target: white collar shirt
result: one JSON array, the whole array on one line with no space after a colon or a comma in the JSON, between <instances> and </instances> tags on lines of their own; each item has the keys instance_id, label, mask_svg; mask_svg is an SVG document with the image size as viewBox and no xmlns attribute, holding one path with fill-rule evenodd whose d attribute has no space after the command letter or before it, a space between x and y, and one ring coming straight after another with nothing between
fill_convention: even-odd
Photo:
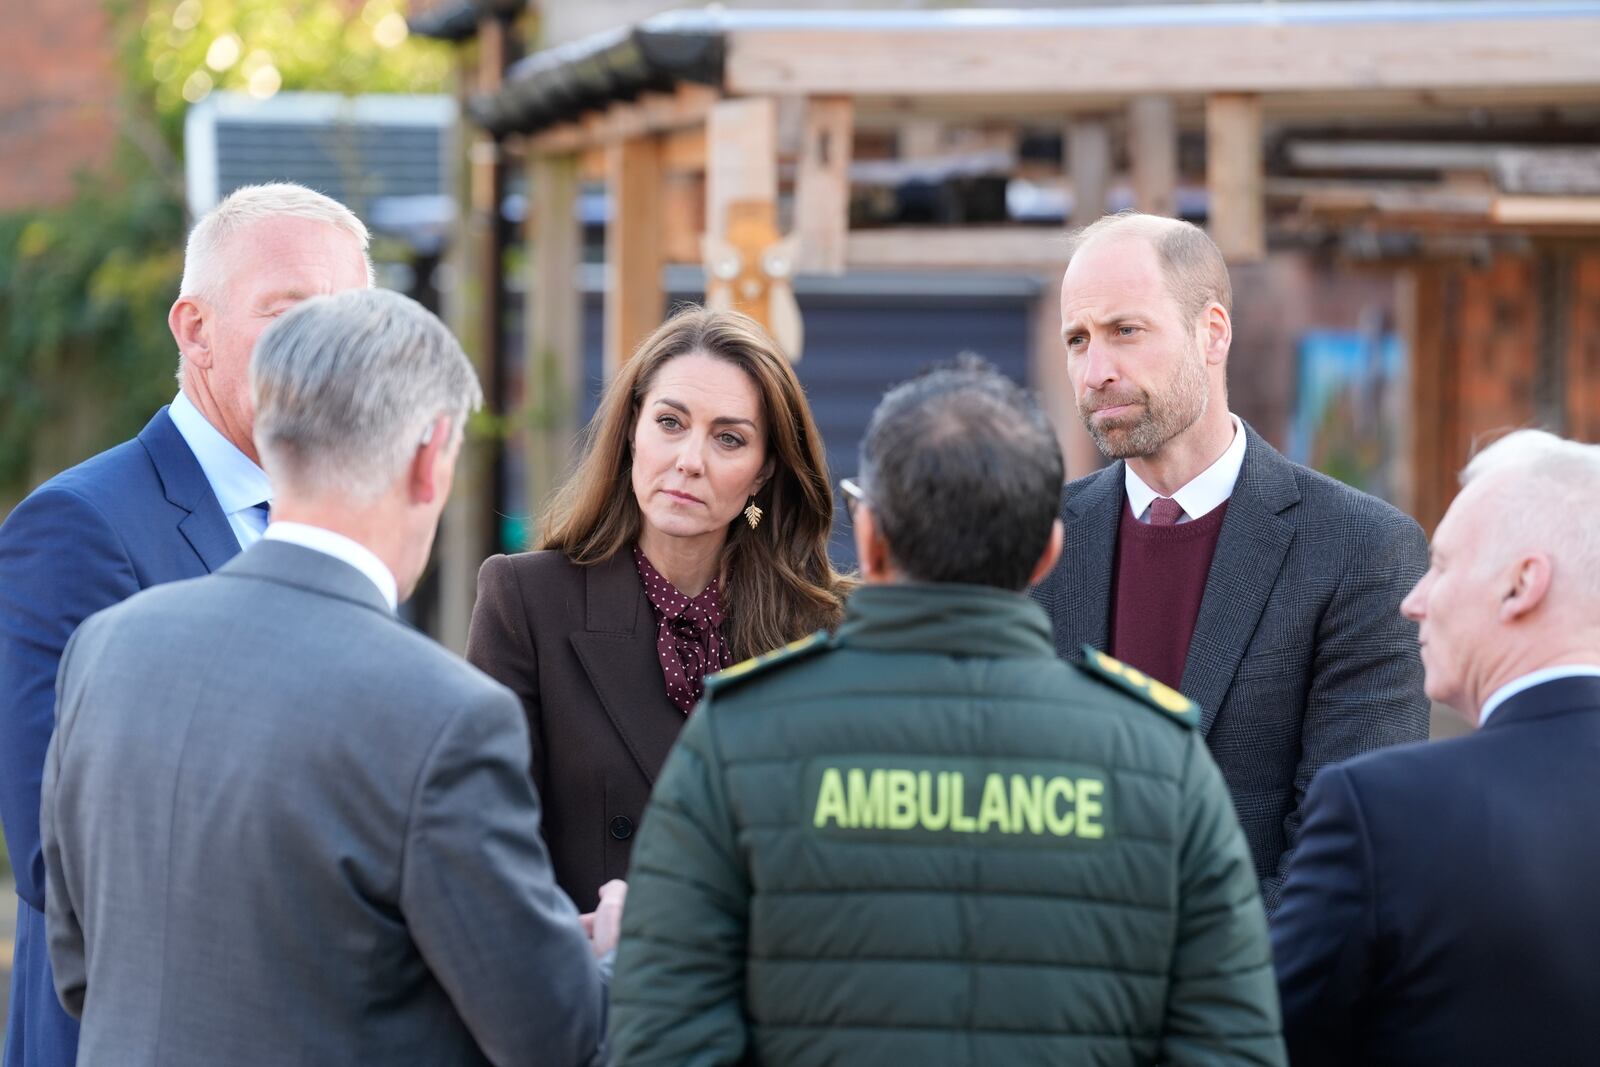
<instances>
[{"instance_id":1,"label":"white collar shirt","mask_svg":"<svg viewBox=\"0 0 1600 1067\"><path fill-rule=\"evenodd\" d=\"M249 547L261 538L267 526L267 516L258 506L272 498L272 490L265 472L213 426L181 390L169 406L168 415L197 461L242 549Z\"/></svg>"},{"instance_id":2,"label":"white collar shirt","mask_svg":"<svg viewBox=\"0 0 1600 1067\"><path fill-rule=\"evenodd\" d=\"M1493 713L1511 698L1529 689L1547 682L1570 677L1600 677L1600 665L1579 665L1555 666L1534 671L1511 681L1497 689L1484 703L1480 715L1479 726L1486 724Z\"/></svg>"},{"instance_id":3,"label":"white collar shirt","mask_svg":"<svg viewBox=\"0 0 1600 1067\"><path fill-rule=\"evenodd\" d=\"M1177 521L1182 523L1201 518L1227 501L1235 486L1245 458L1247 437L1241 420L1234 414L1232 420L1234 431L1232 439L1224 453L1207 468L1171 496L1184 511ZM1140 522L1148 523L1150 506L1160 495L1143 481L1130 465L1125 463L1125 492L1132 512Z\"/></svg>"},{"instance_id":4,"label":"white collar shirt","mask_svg":"<svg viewBox=\"0 0 1600 1067\"><path fill-rule=\"evenodd\" d=\"M356 569L376 586L391 612L396 611L398 600L397 582L393 574L377 555L365 546L347 536L316 526L296 522L274 521L267 529L263 539L292 543L337 559Z\"/></svg>"}]
</instances>

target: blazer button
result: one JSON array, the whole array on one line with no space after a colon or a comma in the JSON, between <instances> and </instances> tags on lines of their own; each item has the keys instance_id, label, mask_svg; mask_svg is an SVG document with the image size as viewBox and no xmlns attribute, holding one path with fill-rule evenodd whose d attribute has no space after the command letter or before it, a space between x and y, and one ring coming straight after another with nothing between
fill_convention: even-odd
<instances>
[{"instance_id":1,"label":"blazer button","mask_svg":"<svg viewBox=\"0 0 1600 1067\"><path fill-rule=\"evenodd\" d=\"M628 817L619 815L612 819L610 823L610 833L616 840L625 840L631 837L634 828L633 823Z\"/></svg>"}]
</instances>

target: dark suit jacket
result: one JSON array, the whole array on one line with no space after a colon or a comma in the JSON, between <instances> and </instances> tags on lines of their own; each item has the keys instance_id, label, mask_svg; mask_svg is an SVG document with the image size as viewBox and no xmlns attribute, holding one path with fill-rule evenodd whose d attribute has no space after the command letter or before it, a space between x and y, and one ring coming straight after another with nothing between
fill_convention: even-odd
<instances>
[{"instance_id":1,"label":"dark suit jacket","mask_svg":"<svg viewBox=\"0 0 1600 1067\"><path fill-rule=\"evenodd\" d=\"M1413 624L1402 618L1398 605L1427 569L1427 543L1416 522L1382 501L1287 460L1246 426L1247 452L1222 525L1179 689L1202 707L1201 729L1227 783L1246 835L1269 913L1276 907L1299 824L1302 797L1317 769L1373 749L1427 737L1429 711ZM1084 644L1107 649L1116 540L1125 501L1123 462L1067 484L1061 507L1067 542L1060 564L1033 592L1052 618L1058 653L1075 659Z\"/></svg>"},{"instance_id":2,"label":"dark suit jacket","mask_svg":"<svg viewBox=\"0 0 1600 1067\"><path fill-rule=\"evenodd\" d=\"M147 590L83 623L62 655L58 725L46 760L41 824L47 879L50 950L61 1000L83 1020L79 1067L253 1067L257 1065L592 1065L600 1063L605 990L573 904L555 887L540 836L537 798L526 774L526 728L515 696L396 619L373 583L349 564L299 545L263 539L214 575Z\"/></svg>"},{"instance_id":3,"label":"dark suit jacket","mask_svg":"<svg viewBox=\"0 0 1600 1067\"><path fill-rule=\"evenodd\" d=\"M64 472L37 488L0 524L0 814L20 900L5 1059L7 1067L73 1064L79 1029L56 1000L45 941L45 877L39 837L41 776L54 722L55 687L59 655L83 619L152 585L203 575L223 565L240 551L238 542L194 456L163 407L137 437Z\"/></svg>"},{"instance_id":4,"label":"dark suit jacket","mask_svg":"<svg viewBox=\"0 0 1600 1067\"><path fill-rule=\"evenodd\" d=\"M1294 1064L1424 1065L1589 1064L1600 1055L1600 909L1594 902L1600 859L1594 816L1600 804L1600 677L1554 680L1513 696L1472 736L1378 753L1321 772L1308 796L1303 834L1272 930L1286 1032Z\"/></svg>"},{"instance_id":5,"label":"dark suit jacket","mask_svg":"<svg viewBox=\"0 0 1600 1067\"><path fill-rule=\"evenodd\" d=\"M594 909L602 883L626 875L633 839L657 775L686 718L668 698L656 647L657 620L628 551L594 566L578 567L558 552L544 551L486 559L480 573L478 597L468 639L467 660L513 690L524 703L532 742L532 771L543 805L543 831L559 883L583 911Z\"/></svg>"}]
</instances>

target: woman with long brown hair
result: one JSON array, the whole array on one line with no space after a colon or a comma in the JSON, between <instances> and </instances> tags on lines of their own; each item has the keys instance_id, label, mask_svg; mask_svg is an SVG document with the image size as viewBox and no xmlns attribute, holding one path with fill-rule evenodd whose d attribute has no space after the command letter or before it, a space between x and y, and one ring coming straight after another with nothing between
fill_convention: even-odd
<instances>
[{"instance_id":1,"label":"woman with long brown hair","mask_svg":"<svg viewBox=\"0 0 1600 1067\"><path fill-rule=\"evenodd\" d=\"M602 883L625 875L634 832L656 776L708 673L838 623L851 581L835 572L826 556L834 509L824 450L802 389L788 361L754 321L737 313L691 309L664 322L619 370L588 429L585 456L542 515L538 551L486 560L468 641L468 659L518 693L529 718L533 776L543 807L543 829L558 881L583 911L592 910Z\"/></svg>"}]
</instances>

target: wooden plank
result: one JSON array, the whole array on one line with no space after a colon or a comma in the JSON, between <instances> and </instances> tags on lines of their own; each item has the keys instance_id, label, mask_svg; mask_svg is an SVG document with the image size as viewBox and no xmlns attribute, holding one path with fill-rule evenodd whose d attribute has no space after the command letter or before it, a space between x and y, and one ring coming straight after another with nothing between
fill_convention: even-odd
<instances>
[{"instance_id":1,"label":"wooden plank","mask_svg":"<svg viewBox=\"0 0 1600 1067\"><path fill-rule=\"evenodd\" d=\"M877 94L889 96L950 95L952 85L969 94L1109 94L1318 91L1595 85L1600 82L1600 16L1575 15L1568 17L1307 20L1223 25L1127 25L1028 27L974 25L953 33L947 29L744 29L728 33L724 85L730 94Z\"/></svg>"},{"instance_id":2,"label":"wooden plank","mask_svg":"<svg viewBox=\"0 0 1600 1067\"><path fill-rule=\"evenodd\" d=\"M1266 256L1266 241L1263 184L1262 115L1259 97L1251 94L1214 94L1207 99L1207 141L1206 146L1210 234L1229 262L1254 262Z\"/></svg>"},{"instance_id":3,"label":"wooden plank","mask_svg":"<svg viewBox=\"0 0 1600 1067\"><path fill-rule=\"evenodd\" d=\"M705 179L703 174L682 171L674 172L663 165L661 194L662 198L663 255L667 263L700 264L702 260L701 237L705 229Z\"/></svg>"},{"instance_id":4,"label":"wooden plank","mask_svg":"<svg viewBox=\"0 0 1600 1067\"><path fill-rule=\"evenodd\" d=\"M606 377L610 378L643 339L661 323L665 300L662 278L664 260L660 187L660 141L651 135L615 143L607 148L607 183L611 210L606 229L606 288L604 298L603 354Z\"/></svg>"},{"instance_id":5,"label":"wooden plank","mask_svg":"<svg viewBox=\"0 0 1600 1067\"><path fill-rule=\"evenodd\" d=\"M1568 434L1576 439L1591 442L1600 441L1600 251L1583 251L1573 258L1573 286L1567 342L1566 365L1566 422Z\"/></svg>"},{"instance_id":6,"label":"wooden plank","mask_svg":"<svg viewBox=\"0 0 1600 1067\"><path fill-rule=\"evenodd\" d=\"M1176 216L1177 158L1177 132L1175 108L1171 97L1141 96L1130 101L1128 108L1129 142L1135 207L1146 214Z\"/></svg>"},{"instance_id":7,"label":"wooden plank","mask_svg":"<svg viewBox=\"0 0 1600 1067\"><path fill-rule=\"evenodd\" d=\"M958 268L1013 270L1063 270L1066 260L1066 237L1055 228L952 227L948 228L900 228L854 231L848 234L845 259L849 267L897 269L935 269Z\"/></svg>"},{"instance_id":8,"label":"wooden plank","mask_svg":"<svg viewBox=\"0 0 1600 1067\"><path fill-rule=\"evenodd\" d=\"M727 210L730 203L752 201L776 201L778 185L776 151L776 103L770 98L722 100L711 109L707 124L707 151L706 224L708 233L724 237L727 232Z\"/></svg>"},{"instance_id":9,"label":"wooden plank","mask_svg":"<svg viewBox=\"0 0 1600 1067\"><path fill-rule=\"evenodd\" d=\"M1554 196L1502 195L1494 198L1490 214L1492 220L1503 225L1544 226L1600 226L1600 196Z\"/></svg>"},{"instance_id":10,"label":"wooden plank","mask_svg":"<svg viewBox=\"0 0 1600 1067\"><path fill-rule=\"evenodd\" d=\"M580 175L584 181L593 182L605 182L608 173L607 148L595 146L584 150L579 157Z\"/></svg>"},{"instance_id":11,"label":"wooden plank","mask_svg":"<svg viewBox=\"0 0 1600 1067\"><path fill-rule=\"evenodd\" d=\"M706 149L707 139L704 124L697 127L672 132L663 136L662 163L664 173L703 173L706 168L707 153Z\"/></svg>"},{"instance_id":12,"label":"wooden plank","mask_svg":"<svg viewBox=\"0 0 1600 1067\"><path fill-rule=\"evenodd\" d=\"M577 434L577 414L581 410L583 377L581 337L582 299L575 280L582 258L581 228L576 213L580 182L578 158L570 156L535 156L528 165L529 194L528 235L532 253L528 295L525 305L522 423L528 434L525 490L530 514L529 541L536 544L539 531L533 527L545 499L565 474Z\"/></svg>"},{"instance_id":13,"label":"wooden plank","mask_svg":"<svg viewBox=\"0 0 1600 1067\"><path fill-rule=\"evenodd\" d=\"M795 231L799 236L799 269L838 275L844 271L849 220L850 188L849 179L853 134L853 102L848 98L838 97L808 99L795 193Z\"/></svg>"},{"instance_id":14,"label":"wooden plank","mask_svg":"<svg viewBox=\"0 0 1600 1067\"><path fill-rule=\"evenodd\" d=\"M1102 117L1069 120L1065 129L1066 165L1072 193L1071 225L1076 228L1087 226L1105 214L1107 209L1113 164L1111 139L1109 125Z\"/></svg>"}]
</instances>

